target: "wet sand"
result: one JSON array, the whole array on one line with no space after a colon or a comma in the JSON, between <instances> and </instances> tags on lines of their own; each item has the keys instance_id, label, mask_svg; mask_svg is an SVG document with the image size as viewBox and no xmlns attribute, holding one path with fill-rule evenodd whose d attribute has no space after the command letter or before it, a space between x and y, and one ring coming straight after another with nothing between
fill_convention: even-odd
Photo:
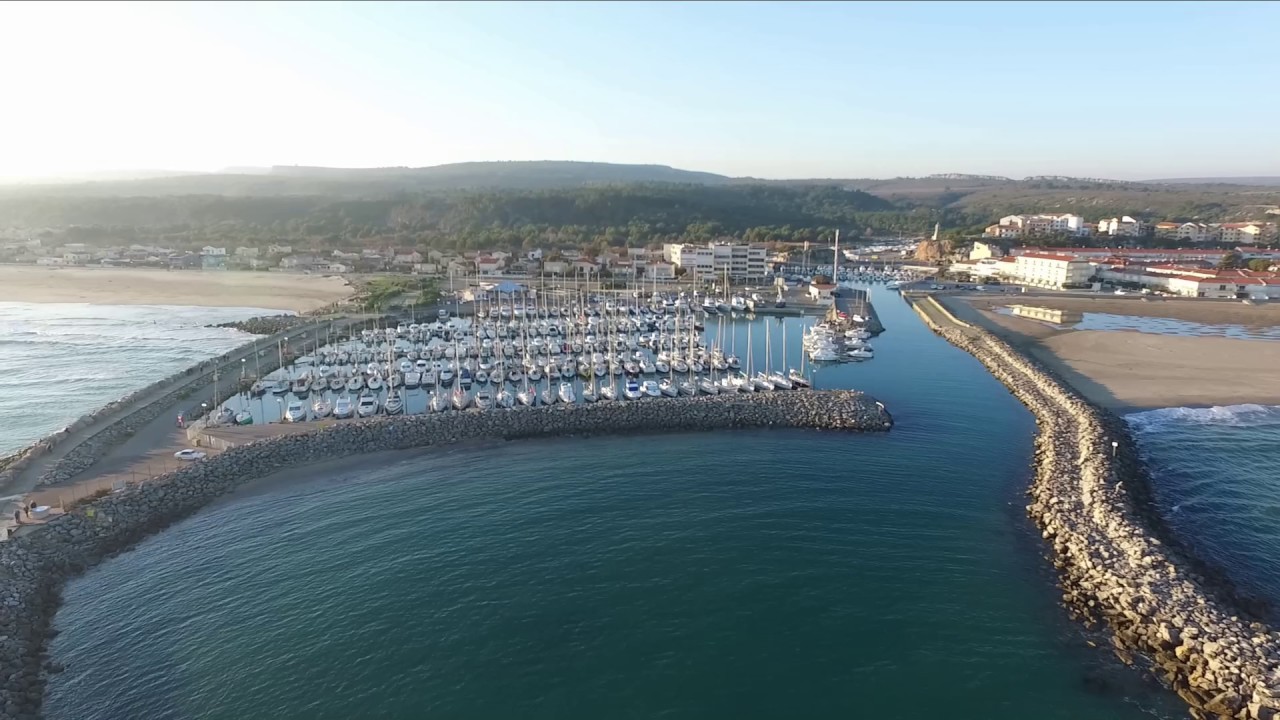
<instances>
[{"instance_id":1,"label":"wet sand","mask_svg":"<svg viewBox=\"0 0 1280 720\"><path fill-rule=\"evenodd\" d=\"M214 271L125 268L57 267L13 265L0 265L0 300L16 302L71 302L126 305L176 305L218 307L251 307L303 312L320 308L351 295L352 289L341 277L269 272Z\"/></svg>"},{"instance_id":2,"label":"wet sand","mask_svg":"<svg viewBox=\"0 0 1280 720\"><path fill-rule=\"evenodd\" d=\"M972 303L960 298L945 298L946 307L963 320L980 324L1057 371L1068 382L1095 403L1121 413L1168 407L1200 407L1254 403L1280 406L1280 341L1162 335L1125 331L1071 330L1028 319L998 314L985 308L1019 302L1013 297L996 299L982 298ZM1024 303L1061 309L1180 319L1193 322L1247 324L1258 326L1280 325L1280 305L1252 307L1241 304L1217 303L1196 307L1188 303L1111 300L1035 298Z\"/></svg>"}]
</instances>

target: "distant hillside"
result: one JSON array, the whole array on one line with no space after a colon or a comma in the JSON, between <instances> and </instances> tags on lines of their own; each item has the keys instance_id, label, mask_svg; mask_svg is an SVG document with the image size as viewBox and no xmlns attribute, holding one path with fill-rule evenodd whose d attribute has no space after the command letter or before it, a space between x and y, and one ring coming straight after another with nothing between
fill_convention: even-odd
<instances>
[{"instance_id":1,"label":"distant hillside","mask_svg":"<svg viewBox=\"0 0 1280 720\"><path fill-rule=\"evenodd\" d=\"M1199 185L1224 184L1254 186L1280 186L1280 176L1259 176L1257 177L1228 177L1206 178L1181 178L1150 180L1144 182L1163 184L1176 184L1180 185L1187 184Z\"/></svg>"},{"instance_id":2,"label":"distant hillside","mask_svg":"<svg viewBox=\"0 0 1280 720\"><path fill-rule=\"evenodd\" d=\"M681 170L661 165L632 165L584 162L535 161L531 162L472 162L417 168L336 168L293 166L277 166L265 171L255 168L231 168L229 172L171 177L148 177L115 181L0 186L0 194L113 197L124 196L217 195L236 196L319 195L352 198L384 197L390 194L454 190L569 188L603 184L670 183L722 184L730 178L710 173Z\"/></svg>"}]
</instances>

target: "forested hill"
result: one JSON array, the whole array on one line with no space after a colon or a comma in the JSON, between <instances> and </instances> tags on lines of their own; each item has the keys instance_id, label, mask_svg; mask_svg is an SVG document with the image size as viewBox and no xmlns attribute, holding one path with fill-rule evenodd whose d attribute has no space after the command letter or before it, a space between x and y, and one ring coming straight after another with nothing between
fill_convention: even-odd
<instances>
[{"instance_id":1,"label":"forested hill","mask_svg":"<svg viewBox=\"0 0 1280 720\"><path fill-rule=\"evenodd\" d=\"M885 228L884 223L902 222L906 216L887 200L859 191L832 186L789 187L752 184L714 185L648 183L559 189L406 193L375 199L350 199L321 196L233 197L209 195L138 197L0 197L0 226L43 227L81 226L79 233L84 240L159 237L178 240L324 238L330 241L393 234L433 244L454 246L517 245L553 236L575 243L607 235L609 244L642 244L680 236L746 235L755 228L754 238L791 237L802 229L804 238L827 228ZM923 228L931 216L926 210L915 224Z\"/></svg>"}]
</instances>

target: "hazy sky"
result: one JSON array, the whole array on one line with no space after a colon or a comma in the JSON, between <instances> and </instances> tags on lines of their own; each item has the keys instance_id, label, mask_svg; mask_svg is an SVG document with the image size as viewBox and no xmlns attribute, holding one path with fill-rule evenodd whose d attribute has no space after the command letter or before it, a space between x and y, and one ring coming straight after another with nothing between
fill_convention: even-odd
<instances>
[{"instance_id":1,"label":"hazy sky","mask_svg":"<svg viewBox=\"0 0 1280 720\"><path fill-rule=\"evenodd\" d=\"M961 172L1009 175L1048 174L1124 178L1280 174L1280 3L924 3L386 4L85 4L0 2L0 177L137 168L209 170L238 165L417 166L470 160L561 159L648 163L758 177L862 177Z\"/></svg>"}]
</instances>

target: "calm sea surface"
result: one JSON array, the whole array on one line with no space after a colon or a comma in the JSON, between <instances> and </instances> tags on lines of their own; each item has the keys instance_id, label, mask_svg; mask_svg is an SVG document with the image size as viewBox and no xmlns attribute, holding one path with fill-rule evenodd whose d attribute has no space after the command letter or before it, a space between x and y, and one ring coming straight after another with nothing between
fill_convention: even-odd
<instances>
[{"instance_id":1,"label":"calm sea surface","mask_svg":"<svg viewBox=\"0 0 1280 720\"><path fill-rule=\"evenodd\" d=\"M14 451L62 427L86 413L194 363L221 354L252 339L252 335L230 329L204 326L263 315L273 315L281 312L252 308L212 308L177 306L113 306L72 303L26 303L0 302L0 407L0 455Z\"/></svg>"},{"instance_id":2,"label":"calm sea surface","mask_svg":"<svg viewBox=\"0 0 1280 720\"><path fill-rule=\"evenodd\" d=\"M46 709L50 719L451 718L833 718L1132 719L1183 716L1177 701L1086 645L1058 606L1038 539L1022 511L1034 425L1030 416L974 359L932 335L895 294L878 290L875 301L887 327L872 361L822 370L819 385L867 389L890 406L899 424L884 436L767 431L488 443L440 451L358 459L345 466L309 468L216 505L92 570L68 586L52 654L68 668L51 679ZM782 337L779 321L760 319L751 326L753 344ZM798 346L800 320L790 320L787 341Z\"/></svg>"}]
</instances>

